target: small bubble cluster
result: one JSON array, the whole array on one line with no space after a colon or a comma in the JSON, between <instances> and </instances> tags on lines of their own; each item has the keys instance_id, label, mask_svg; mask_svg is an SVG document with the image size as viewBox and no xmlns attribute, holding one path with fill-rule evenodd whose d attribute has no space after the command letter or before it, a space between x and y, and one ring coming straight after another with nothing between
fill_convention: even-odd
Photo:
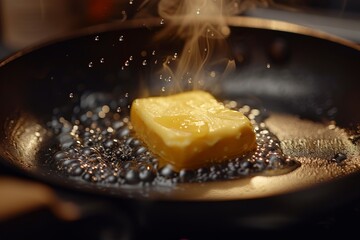
<instances>
[{"instance_id":1,"label":"small bubble cluster","mask_svg":"<svg viewBox=\"0 0 360 240\"><path fill-rule=\"evenodd\" d=\"M184 182L200 182L235 179L242 177L262 174L283 174L293 170L299 166L299 162L284 155L280 147L280 143L276 136L272 134L262 121L263 117L261 111L246 105L239 107L237 102L233 101L223 102L227 107L243 112L250 120L254 126L257 140L257 148L249 154L235 158L223 163L219 163L193 170L186 170L174 171L171 165L160 166L157 156L149 151L140 139L136 138L129 119L129 106L128 93L123 94L122 97L116 97L102 93L89 93L82 96L71 112L67 113L61 109L54 109L53 118L48 124L56 137L55 142L51 147L48 154L47 165L52 166L55 171L68 177L92 183L122 185L126 184L135 185L174 184Z\"/></svg>"}]
</instances>

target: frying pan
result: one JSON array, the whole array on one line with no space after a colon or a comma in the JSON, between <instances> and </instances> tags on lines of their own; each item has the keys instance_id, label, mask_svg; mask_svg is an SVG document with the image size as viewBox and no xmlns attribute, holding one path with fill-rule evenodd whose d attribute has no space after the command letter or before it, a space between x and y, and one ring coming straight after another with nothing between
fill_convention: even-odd
<instances>
[{"instance_id":1,"label":"frying pan","mask_svg":"<svg viewBox=\"0 0 360 240\"><path fill-rule=\"evenodd\" d=\"M180 223L183 228L195 225L201 230L213 226L218 229L225 228L276 229L303 221L352 201L360 195L357 184L360 179L360 148L358 138L359 133L360 113L357 105L360 101L359 89L360 85L360 47L354 43L337 37L289 23L245 17L228 17L227 21L231 29L231 34L226 40L237 69L216 83L214 95L220 99L238 100L257 106L267 113L265 121L270 129L280 140L284 152L301 162L301 166L290 173L273 176L255 176L237 180L202 183L179 184L171 187L137 187L102 185L73 180L54 173L44 164L46 149L53 136L46 124L50 119L54 108L67 106L72 107L81 94L88 91L116 94L128 93L130 99L149 94L159 94L157 68L154 62L181 50L183 40L167 38L154 42L154 35L163 28L160 19L132 20L127 22L107 24L86 29L65 37L17 52L0 63L0 155L2 164L16 171L20 175L35 179L72 196L80 196L87 201L105 201L119 213L133 216L144 225L157 229L175 229ZM346 154L347 159L340 163L330 160L338 153ZM133 55L132 63L124 69L124 63ZM145 58L149 64L143 65Z\"/></svg>"}]
</instances>

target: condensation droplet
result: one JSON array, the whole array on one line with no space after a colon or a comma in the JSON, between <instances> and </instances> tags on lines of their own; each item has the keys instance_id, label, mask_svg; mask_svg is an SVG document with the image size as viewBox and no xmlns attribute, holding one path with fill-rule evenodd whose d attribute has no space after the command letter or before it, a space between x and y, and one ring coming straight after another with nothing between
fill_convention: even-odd
<instances>
[{"instance_id":1,"label":"condensation droplet","mask_svg":"<svg viewBox=\"0 0 360 240\"><path fill-rule=\"evenodd\" d=\"M154 55L155 57L156 52L154 49L152 52L153 57Z\"/></svg>"},{"instance_id":2,"label":"condensation droplet","mask_svg":"<svg viewBox=\"0 0 360 240\"><path fill-rule=\"evenodd\" d=\"M142 63L143 66L146 66L147 64L147 60L144 60Z\"/></svg>"},{"instance_id":3,"label":"condensation droplet","mask_svg":"<svg viewBox=\"0 0 360 240\"><path fill-rule=\"evenodd\" d=\"M88 65L89 68L93 67L93 62L89 62Z\"/></svg>"},{"instance_id":4,"label":"condensation droplet","mask_svg":"<svg viewBox=\"0 0 360 240\"><path fill-rule=\"evenodd\" d=\"M129 66L129 60L126 60L124 65L127 66Z\"/></svg>"},{"instance_id":5,"label":"condensation droplet","mask_svg":"<svg viewBox=\"0 0 360 240\"><path fill-rule=\"evenodd\" d=\"M230 32L230 28L227 26L223 26L220 31L221 31L221 33L225 36L229 36L231 31Z\"/></svg>"},{"instance_id":6,"label":"condensation droplet","mask_svg":"<svg viewBox=\"0 0 360 240\"><path fill-rule=\"evenodd\" d=\"M161 90L163 92L167 91L166 90L165 87L162 87Z\"/></svg>"},{"instance_id":7,"label":"condensation droplet","mask_svg":"<svg viewBox=\"0 0 360 240\"><path fill-rule=\"evenodd\" d=\"M133 56L130 56L129 59L131 62L133 60Z\"/></svg>"},{"instance_id":8,"label":"condensation droplet","mask_svg":"<svg viewBox=\"0 0 360 240\"><path fill-rule=\"evenodd\" d=\"M196 14L199 15L200 13L200 8L199 8L196 10Z\"/></svg>"},{"instance_id":9,"label":"condensation droplet","mask_svg":"<svg viewBox=\"0 0 360 240\"><path fill-rule=\"evenodd\" d=\"M127 98L128 98L129 94L127 91L124 96Z\"/></svg>"},{"instance_id":10,"label":"condensation droplet","mask_svg":"<svg viewBox=\"0 0 360 240\"><path fill-rule=\"evenodd\" d=\"M119 38L120 43L121 42L124 41L124 36L122 34Z\"/></svg>"},{"instance_id":11,"label":"condensation droplet","mask_svg":"<svg viewBox=\"0 0 360 240\"><path fill-rule=\"evenodd\" d=\"M133 0L129 0L129 4L132 5L133 4Z\"/></svg>"},{"instance_id":12,"label":"condensation droplet","mask_svg":"<svg viewBox=\"0 0 360 240\"><path fill-rule=\"evenodd\" d=\"M162 26L165 22L165 20L163 19L162 20L161 18L160 23Z\"/></svg>"},{"instance_id":13,"label":"condensation droplet","mask_svg":"<svg viewBox=\"0 0 360 240\"><path fill-rule=\"evenodd\" d=\"M100 61L100 63L104 63L104 58L101 58Z\"/></svg>"},{"instance_id":14,"label":"condensation droplet","mask_svg":"<svg viewBox=\"0 0 360 240\"><path fill-rule=\"evenodd\" d=\"M164 78L164 82L171 82L171 76Z\"/></svg>"},{"instance_id":15,"label":"condensation droplet","mask_svg":"<svg viewBox=\"0 0 360 240\"><path fill-rule=\"evenodd\" d=\"M94 40L97 41L101 40L100 39L100 37L99 36L95 36Z\"/></svg>"},{"instance_id":16,"label":"condensation droplet","mask_svg":"<svg viewBox=\"0 0 360 240\"><path fill-rule=\"evenodd\" d=\"M266 68L270 69L271 67L270 63L267 63Z\"/></svg>"},{"instance_id":17,"label":"condensation droplet","mask_svg":"<svg viewBox=\"0 0 360 240\"><path fill-rule=\"evenodd\" d=\"M74 93L70 93L69 96L69 98L73 98L74 97Z\"/></svg>"}]
</instances>

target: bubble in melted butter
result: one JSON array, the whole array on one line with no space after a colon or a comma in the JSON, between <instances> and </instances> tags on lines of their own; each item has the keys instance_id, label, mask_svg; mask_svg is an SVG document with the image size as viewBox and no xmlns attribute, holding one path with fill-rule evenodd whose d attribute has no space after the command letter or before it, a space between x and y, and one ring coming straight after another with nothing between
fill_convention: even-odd
<instances>
[{"instance_id":1,"label":"bubble in melted butter","mask_svg":"<svg viewBox=\"0 0 360 240\"><path fill-rule=\"evenodd\" d=\"M70 113L61 109L55 109L52 119L48 124L55 136L54 142L48 153L47 165L51 165L54 170L65 177L94 184L127 185L171 185L183 183L230 180L259 175L276 175L288 173L299 167L300 163L289 156L285 155L281 148L280 141L267 127L263 121L264 117L262 111L246 105L240 106L236 101L224 101L225 106L235 111L241 111L246 116L252 114L252 122L256 136L257 146L255 150L245 155L236 157L224 162L191 170L183 169L175 172L171 165L161 165L157 156L152 153L136 136L129 120L129 98L109 96L108 94L94 92L85 94L79 98L79 102ZM207 125L200 119L179 116L176 120L165 117L155 119L164 126L193 134L204 134L209 130ZM231 118L231 113L218 117Z\"/></svg>"}]
</instances>

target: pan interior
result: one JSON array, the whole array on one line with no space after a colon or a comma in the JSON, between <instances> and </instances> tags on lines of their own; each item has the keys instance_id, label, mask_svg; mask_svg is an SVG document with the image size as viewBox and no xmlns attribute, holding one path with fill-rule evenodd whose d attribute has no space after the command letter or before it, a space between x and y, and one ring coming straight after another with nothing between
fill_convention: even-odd
<instances>
[{"instance_id":1,"label":"pan interior","mask_svg":"<svg viewBox=\"0 0 360 240\"><path fill-rule=\"evenodd\" d=\"M204 87L220 99L237 101L260 109L267 114L264 121L271 132L276 135L285 154L290 156L300 162L301 166L289 172L272 176L251 176L235 180L217 181L198 183L184 183L167 186L143 186L100 184L78 181L55 172L49 166L49 144L55 136L48 126L55 109L72 109L86 93L99 93L116 97L127 95L129 104L135 97L160 94L165 83L159 79L158 70L161 62L181 50L182 42L169 40L159 43L152 40L158 28L141 27L107 26L96 32L67 39L42 46L3 62L0 71L1 82L0 120L2 127L1 134L1 158L7 163L35 177L55 184L73 188L127 197L193 200L230 200L269 196L294 191L317 184L341 178L358 171L360 162L358 137L359 133L358 125L360 116L354 105L360 97L356 90L359 84L353 76L360 75L356 65L360 60L360 55L358 50L335 41L302 34L233 25L228 41L237 70L223 78ZM222 64L209 66L210 70L217 71L223 68Z\"/></svg>"}]
</instances>

